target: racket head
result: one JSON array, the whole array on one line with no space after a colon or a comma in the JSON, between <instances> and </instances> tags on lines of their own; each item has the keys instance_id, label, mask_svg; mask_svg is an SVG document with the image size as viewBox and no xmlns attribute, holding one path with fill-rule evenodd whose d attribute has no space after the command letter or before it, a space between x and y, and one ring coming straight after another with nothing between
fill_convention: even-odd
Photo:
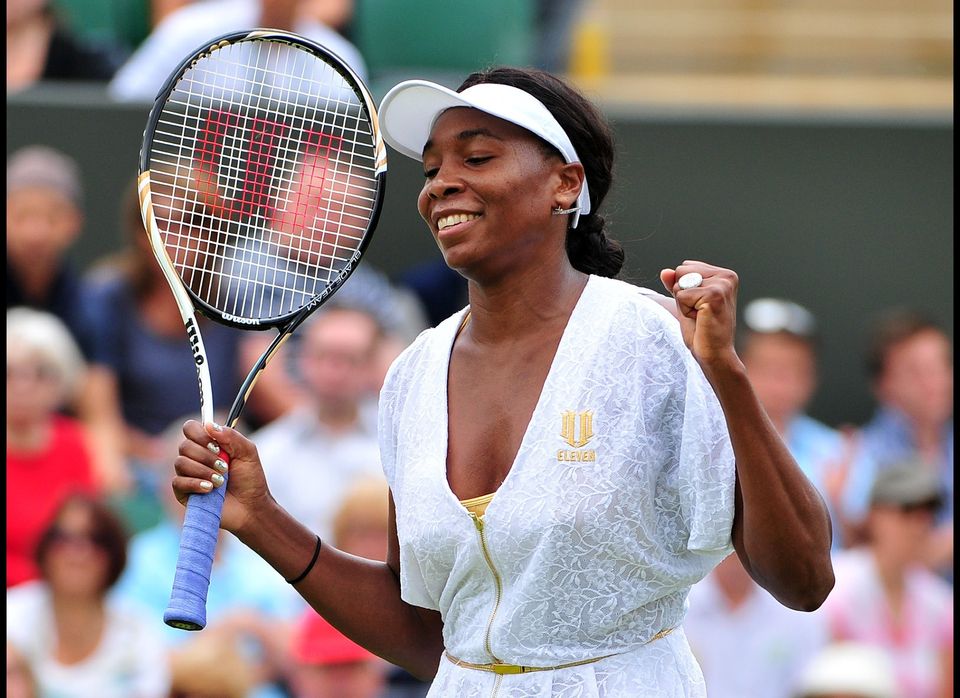
<instances>
[{"instance_id":1,"label":"racket head","mask_svg":"<svg viewBox=\"0 0 960 698\"><path fill-rule=\"evenodd\" d=\"M142 205L147 231L161 265L173 269L197 311L221 323L246 329L281 327L311 312L345 282L366 250L382 209L386 175L386 150L381 136L374 99L356 73L332 51L303 37L287 32L260 29L226 34L207 43L181 62L160 90L148 118L139 161Z\"/></svg>"}]
</instances>

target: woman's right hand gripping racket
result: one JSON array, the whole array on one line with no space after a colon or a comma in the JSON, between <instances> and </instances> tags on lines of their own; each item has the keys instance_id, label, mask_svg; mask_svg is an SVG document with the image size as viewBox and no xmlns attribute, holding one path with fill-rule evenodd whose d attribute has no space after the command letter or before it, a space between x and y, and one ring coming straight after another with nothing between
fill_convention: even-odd
<instances>
[{"instance_id":1,"label":"woman's right hand gripping racket","mask_svg":"<svg viewBox=\"0 0 960 698\"><path fill-rule=\"evenodd\" d=\"M257 378L291 332L341 286L359 262L378 219L385 191L386 157L373 99L358 77L342 60L321 46L293 34L267 29L220 36L185 59L161 90L149 116L140 157L139 193L144 224L156 257L173 292L186 327L198 373L202 421L212 421L214 409L209 368L195 312L234 327L253 330L279 329L277 336L250 371L226 418L233 427ZM170 626L191 630L202 629L206 622L206 599L227 483L207 494L192 495L188 500L172 596L163 620Z\"/></svg>"}]
</instances>

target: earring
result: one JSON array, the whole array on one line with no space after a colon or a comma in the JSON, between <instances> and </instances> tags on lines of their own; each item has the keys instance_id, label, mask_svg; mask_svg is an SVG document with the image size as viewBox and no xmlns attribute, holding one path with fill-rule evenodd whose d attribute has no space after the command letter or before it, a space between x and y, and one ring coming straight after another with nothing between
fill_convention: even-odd
<instances>
[{"instance_id":1,"label":"earring","mask_svg":"<svg viewBox=\"0 0 960 698\"><path fill-rule=\"evenodd\" d=\"M571 208L563 209L559 204L551 211L552 215L563 215L575 212L575 211L579 210L580 206L575 206Z\"/></svg>"}]
</instances>

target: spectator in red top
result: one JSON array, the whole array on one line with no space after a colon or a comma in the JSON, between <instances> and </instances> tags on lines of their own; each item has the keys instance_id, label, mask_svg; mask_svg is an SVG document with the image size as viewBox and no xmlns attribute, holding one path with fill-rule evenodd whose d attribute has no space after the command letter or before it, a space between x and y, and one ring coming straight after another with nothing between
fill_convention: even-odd
<instances>
[{"instance_id":1,"label":"spectator in red top","mask_svg":"<svg viewBox=\"0 0 960 698\"><path fill-rule=\"evenodd\" d=\"M341 698L377 698L382 695L385 687L385 665L379 658L347 638L311 609L302 619L295 631L291 650L294 666L292 685L294 695L298 698L322 698L335 695Z\"/></svg>"},{"instance_id":2,"label":"spectator in red top","mask_svg":"<svg viewBox=\"0 0 960 698\"><path fill-rule=\"evenodd\" d=\"M42 530L46 527L58 506L72 491L96 492L97 487L86 434L78 421L58 413L58 409L70 399L83 374L84 364L79 348L64 324L52 314L22 307L7 310L7 385L6 422L7 588L37 578L39 574L33 559L33 553Z\"/></svg>"}]
</instances>

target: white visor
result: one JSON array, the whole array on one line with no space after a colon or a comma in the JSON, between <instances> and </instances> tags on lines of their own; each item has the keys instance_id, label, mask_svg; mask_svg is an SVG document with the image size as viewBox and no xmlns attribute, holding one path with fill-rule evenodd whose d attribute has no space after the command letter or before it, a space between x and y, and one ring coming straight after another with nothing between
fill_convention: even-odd
<instances>
[{"instance_id":1,"label":"white visor","mask_svg":"<svg viewBox=\"0 0 960 698\"><path fill-rule=\"evenodd\" d=\"M492 83L484 83L472 86L459 93L437 84L422 80L407 80L393 87L382 100L379 111L379 117L382 135L385 141L399 152L418 161L422 161L422 152L436 120L445 110L455 107L474 108L522 127L538 136L558 149L567 163L581 162L567 134L546 107L529 93L511 86ZM587 182L585 178L577 202L578 210L572 213L571 226L576 227L581 214L589 214L591 209Z\"/></svg>"}]
</instances>

